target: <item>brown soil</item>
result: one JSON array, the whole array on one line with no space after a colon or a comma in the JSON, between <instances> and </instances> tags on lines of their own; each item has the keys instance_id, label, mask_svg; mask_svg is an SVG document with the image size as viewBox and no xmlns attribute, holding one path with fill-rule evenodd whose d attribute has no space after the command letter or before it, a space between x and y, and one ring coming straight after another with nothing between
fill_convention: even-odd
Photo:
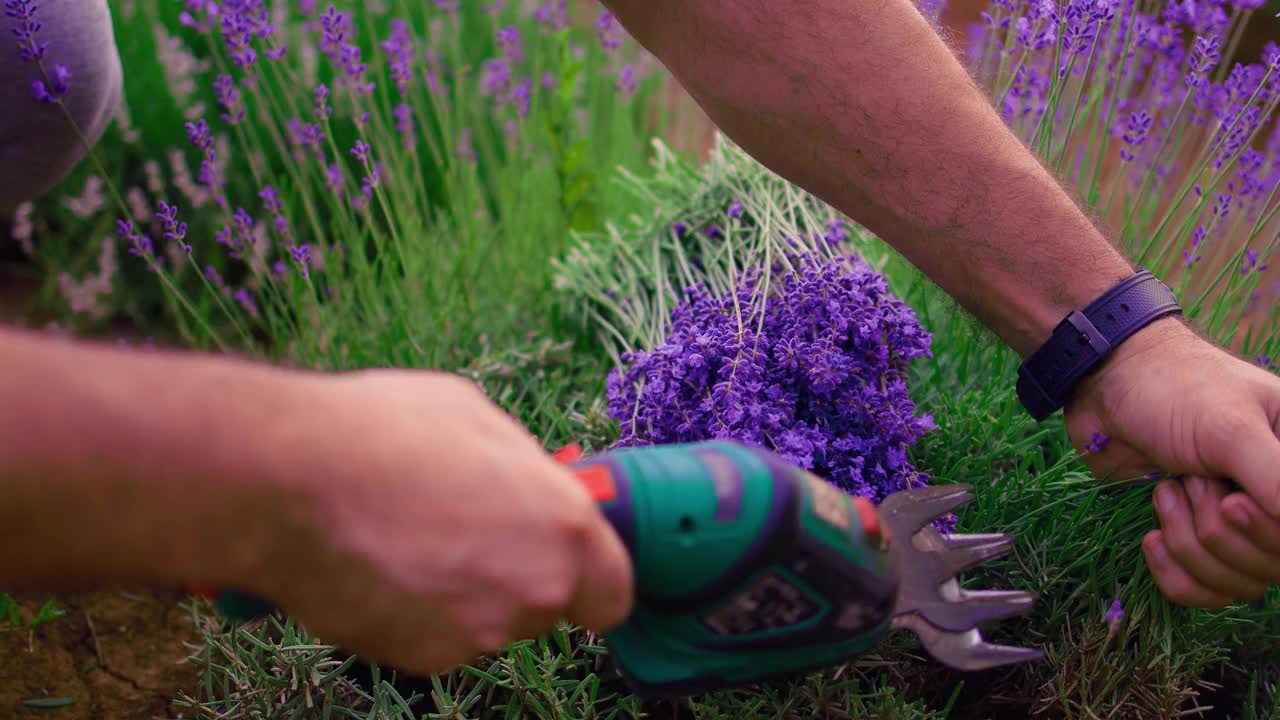
<instances>
[{"instance_id":1,"label":"brown soil","mask_svg":"<svg viewBox=\"0 0 1280 720\"><path fill-rule=\"evenodd\" d=\"M180 709L171 706L171 701L184 689L190 693L197 683L193 668L184 661L198 637L185 607L179 604L183 596L113 590L59 596L59 605L66 615L30 630L0 629L0 717L22 720L145 720L182 717ZM34 595L22 598L21 605L25 618L30 618L48 598ZM24 701L73 698L75 703L52 708L28 706Z\"/></svg>"}]
</instances>

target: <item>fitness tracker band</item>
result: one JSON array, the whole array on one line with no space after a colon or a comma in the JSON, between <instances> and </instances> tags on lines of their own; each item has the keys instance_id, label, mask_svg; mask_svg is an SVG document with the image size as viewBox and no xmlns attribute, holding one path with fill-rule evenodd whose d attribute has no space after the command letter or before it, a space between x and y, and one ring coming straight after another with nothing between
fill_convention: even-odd
<instances>
[{"instance_id":1,"label":"fitness tracker band","mask_svg":"<svg viewBox=\"0 0 1280 720\"><path fill-rule=\"evenodd\" d=\"M1120 343L1156 319L1182 311L1172 291L1149 271L1140 268L1135 275L1121 282L1081 311L1073 311L1056 327L1048 340L1024 360L1018 369L1016 389L1019 400L1035 420L1042 421L1065 405L1079 380L1091 372Z\"/></svg>"}]
</instances>

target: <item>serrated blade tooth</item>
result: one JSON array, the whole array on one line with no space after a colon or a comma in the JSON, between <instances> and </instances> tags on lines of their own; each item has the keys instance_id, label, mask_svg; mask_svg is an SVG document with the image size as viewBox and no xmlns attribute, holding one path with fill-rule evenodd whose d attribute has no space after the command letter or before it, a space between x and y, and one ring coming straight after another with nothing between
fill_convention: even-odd
<instances>
[{"instance_id":1,"label":"serrated blade tooth","mask_svg":"<svg viewBox=\"0 0 1280 720\"><path fill-rule=\"evenodd\" d=\"M1013 536L1007 533L974 533L972 534L954 534L942 536L948 547L953 548L961 548L977 544L982 544L996 541Z\"/></svg>"},{"instance_id":2,"label":"serrated blade tooth","mask_svg":"<svg viewBox=\"0 0 1280 720\"><path fill-rule=\"evenodd\" d=\"M948 540L949 549L942 554L943 566L946 574L940 580L951 578L968 569L992 559L1000 557L1010 552L1014 545L1014 537L1010 535L988 536L984 542L975 541L963 543L956 547Z\"/></svg>"},{"instance_id":3,"label":"serrated blade tooth","mask_svg":"<svg viewBox=\"0 0 1280 720\"><path fill-rule=\"evenodd\" d=\"M926 487L916 490L898 492L884 499L880 505L880 514L892 534L898 537L908 537L931 521L972 501L974 497L967 484L956 484Z\"/></svg>"},{"instance_id":4,"label":"serrated blade tooth","mask_svg":"<svg viewBox=\"0 0 1280 720\"><path fill-rule=\"evenodd\" d=\"M961 671L977 671L1042 659L1044 654L1036 649L991 644L985 641L977 629L961 632L946 632L935 627L921 617L915 614L894 618L893 627L912 631L933 658L948 666Z\"/></svg>"},{"instance_id":5,"label":"serrated blade tooth","mask_svg":"<svg viewBox=\"0 0 1280 720\"><path fill-rule=\"evenodd\" d=\"M916 604L917 611L927 618L929 622L941 629L953 632L964 632L984 623L1025 614L1032 609L1037 598L1036 594L1022 591L962 591L956 601L950 601L941 599L924 601Z\"/></svg>"}]
</instances>

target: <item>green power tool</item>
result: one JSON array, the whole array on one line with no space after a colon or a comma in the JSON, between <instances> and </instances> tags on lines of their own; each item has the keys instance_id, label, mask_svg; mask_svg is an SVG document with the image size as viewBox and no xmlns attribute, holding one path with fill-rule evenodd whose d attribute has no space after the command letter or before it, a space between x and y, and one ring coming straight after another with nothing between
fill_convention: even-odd
<instances>
[{"instance_id":1,"label":"green power tool","mask_svg":"<svg viewBox=\"0 0 1280 720\"><path fill-rule=\"evenodd\" d=\"M891 629L910 629L937 661L960 670L980 670L1041 658L1038 650L988 644L977 630L978 624L1025 613L1033 607L1035 595L1019 591L965 591L956 582L958 572L1009 552L1013 537L1004 534L940 535L931 521L973 499L966 485L939 485L892 494L875 507L769 452L730 442L717 442L625 448L587 457L559 455L587 486L632 555L637 593L631 617L605 637L614 663L633 694L648 698L676 697L744 685L839 664L874 648ZM216 603L226 615L244 618L270 609L245 595L225 594Z\"/></svg>"}]
</instances>

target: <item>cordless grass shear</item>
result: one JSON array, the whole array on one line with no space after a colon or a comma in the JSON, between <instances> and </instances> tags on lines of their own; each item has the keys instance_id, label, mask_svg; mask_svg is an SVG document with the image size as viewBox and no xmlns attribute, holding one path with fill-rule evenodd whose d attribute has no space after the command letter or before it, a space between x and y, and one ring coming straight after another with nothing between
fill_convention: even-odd
<instances>
[{"instance_id":1,"label":"cordless grass shear","mask_svg":"<svg viewBox=\"0 0 1280 720\"><path fill-rule=\"evenodd\" d=\"M1042 658L1038 650L985 642L977 625L1029 612L1036 596L1023 591L963 591L956 580L957 573L1010 551L1013 537L1004 534L940 535L931 522L974 499L967 485L941 485L894 493L876 506L786 462L773 453L727 441L618 449L583 458L574 446L557 454L586 485L632 555L637 593L632 615L605 637L613 661L632 693L649 698L685 696L799 674L838 664L874 649L892 629L912 630L933 659L958 670L982 670ZM216 604L234 618L258 614L270 608L248 597L225 593Z\"/></svg>"}]
</instances>

